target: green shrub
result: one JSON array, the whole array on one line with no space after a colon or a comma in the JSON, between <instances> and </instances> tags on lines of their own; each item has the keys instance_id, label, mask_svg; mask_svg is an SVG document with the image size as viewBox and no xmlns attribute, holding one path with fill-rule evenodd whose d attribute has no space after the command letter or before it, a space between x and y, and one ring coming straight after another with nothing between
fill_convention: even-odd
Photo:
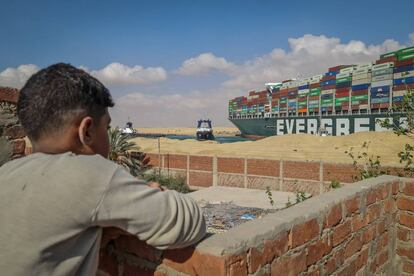
<instances>
[{"instance_id":1,"label":"green shrub","mask_svg":"<svg viewBox=\"0 0 414 276\"><path fill-rule=\"evenodd\" d=\"M144 180L148 182L152 181L156 182L170 190L174 190L179 192L182 193L187 193L191 191L187 184L186 185L186 181L185 177L179 176L175 176L159 174L158 173L150 172L152 173L147 173L143 175Z\"/></svg>"}]
</instances>

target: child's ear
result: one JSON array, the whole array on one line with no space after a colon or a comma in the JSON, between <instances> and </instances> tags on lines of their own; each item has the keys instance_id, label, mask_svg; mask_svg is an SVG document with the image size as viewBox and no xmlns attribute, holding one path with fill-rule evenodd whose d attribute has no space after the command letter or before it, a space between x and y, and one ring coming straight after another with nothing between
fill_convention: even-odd
<instances>
[{"instance_id":1,"label":"child's ear","mask_svg":"<svg viewBox=\"0 0 414 276\"><path fill-rule=\"evenodd\" d=\"M89 117L84 117L81 121L79 125L78 132L79 139L83 145L89 145L91 144L93 139L92 134L93 120L92 118L88 116Z\"/></svg>"}]
</instances>

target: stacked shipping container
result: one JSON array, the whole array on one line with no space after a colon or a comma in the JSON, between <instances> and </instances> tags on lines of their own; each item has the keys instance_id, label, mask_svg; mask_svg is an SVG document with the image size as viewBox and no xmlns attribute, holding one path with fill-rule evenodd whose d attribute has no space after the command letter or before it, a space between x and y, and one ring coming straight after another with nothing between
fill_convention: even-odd
<instances>
[{"instance_id":1,"label":"stacked shipping container","mask_svg":"<svg viewBox=\"0 0 414 276\"><path fill-rule=\"evenodd\" d=\"M342 65L329 68L327 73L299 80L286 80L266 90L258 92L251 91L248 97L237 97L229 102L229 116L250 115L277 114L281 116L293 115L309 115L321 113L350 113L361 112L366 113L370 110L387 109L394 105L399 105L408 89L414 89L414 46L397 51L384 54L373 64L351 65ZM272 92L270 97L268 91Z\"/></svg>"}]
</instances>

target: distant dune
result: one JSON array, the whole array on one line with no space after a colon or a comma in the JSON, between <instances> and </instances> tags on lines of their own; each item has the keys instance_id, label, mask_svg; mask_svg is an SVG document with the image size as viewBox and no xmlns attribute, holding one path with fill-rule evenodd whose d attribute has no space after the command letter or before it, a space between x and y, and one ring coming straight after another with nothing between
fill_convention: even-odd
<instances>
[{"instance_id":1,"label":"distant dune","mask_svg":"<svg viewBox=\"0 0 414 276\"><path fill-rule=\"evenodd\" d=\"M163 134L184 135L190 135L195 136L196 128L184 127L170 127L168 128L140 128L136 129L139 133L154 134ZM231 127L213 127L214 134L217 136L233 136L239 133L240 133L237 128Z\"/></svg>"},{"instance_id":2,"label":"distant dune","mask_svg":"<svg viewBox=\"0 0 414 276\"><path fill-rule=\"evenodd\" d=\"M161 138L161 153L168 153L190 154L205 155L213 155L247 157L268 158L290 160L317 161L321 160L329 162L348 163L352 163L351 158L344 153L352 147L354 152L358 152L361 148L364 142L369 142L369 147L368 154L380 156L382 165L391 165L396 166L400 165L397 153L403 149L406 143L413 143L414 139L404 136L398 136L390 132L362 132L346 136L332 137L322 137L305 134L278 136L269 137L258 141L239 142L224 144L219 144L214 141L178 140ZM145 152L158 153L157 139L141 138L135 138L134 140L141 148Z\"/></svg>"}]
</instances>

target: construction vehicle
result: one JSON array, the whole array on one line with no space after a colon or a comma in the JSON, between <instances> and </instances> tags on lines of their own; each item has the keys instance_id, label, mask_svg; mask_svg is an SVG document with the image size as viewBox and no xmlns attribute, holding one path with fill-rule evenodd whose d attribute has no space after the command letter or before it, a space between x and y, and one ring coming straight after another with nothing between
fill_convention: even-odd
<instances>
[{"instance_id":1,"label":"construction vehicle","mask_svg":"<svg viewBox=\"0 0 414 276\"><path fill-rule=\"evenodd\" d=\"M199 119L198 122L197 126L196 135L197 140L214 140L213 130L212 127L211 120L205 120Z\"/></svg>"}]
</instances>

